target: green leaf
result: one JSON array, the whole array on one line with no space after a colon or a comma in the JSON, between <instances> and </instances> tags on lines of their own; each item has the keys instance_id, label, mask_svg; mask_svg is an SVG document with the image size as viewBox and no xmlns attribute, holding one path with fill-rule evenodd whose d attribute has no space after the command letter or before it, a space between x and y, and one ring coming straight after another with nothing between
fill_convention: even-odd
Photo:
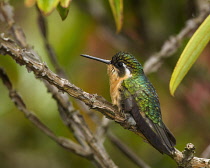
<instances>
[{"instance_id":1,"label":"green leaf","mask_svg":"<svg viewBox=\"0 0 210 168\"><path fill-rule=\"evenodd\" d=\"M68 14L70 5L68 8L65 8L63 7L59 4L58 3L57 10L58 11L60 15L62 20L65 20Z\"/></svg>"},{"instance_id":2,"label":"green leaf","mask_svg":"<svg viewBox=\"0 0 210 168\"><path fill-rule=\"evenodd\" d=\"M203 50L210 40L210 14L200 26L194 34L188 43L181 55L177 63L172 75L170 82L170 89L171 95L174 95L174 93L177 88L181 82L184 77L197 59Z\"/></svg>"},{"instance_id":3,"label":"green leaf","mask_svg":"<svg viewBox=\"0 0 210 168\"><path fill-rule=\"evenodd\" d=\"M60 0L60 5L64 8L68 8L69 7L72 0Z\"/></svg>"},{"instance_id":4,"label":"green leaf","mask_svg":"<svg viewBox=\"0 0 210 168\"><path fill-rule=\"evenodd\" d=\"M59 2L59 0L37 0L37 3L39 8L42 12L43 14L47 15L51 13L57 6Z\"/></svg>"},{"instance_id":5,"label":"green leaf","mask_svg":"<svg viewBox=\"0 0 210 168\"><path fill-rule=\"evenodd\" d=\"M122 27L123 21L123 0L109 0L109 1L113 15L115 20L116 28L116 32L119 33Z\"/></svg>"}]
</instances>

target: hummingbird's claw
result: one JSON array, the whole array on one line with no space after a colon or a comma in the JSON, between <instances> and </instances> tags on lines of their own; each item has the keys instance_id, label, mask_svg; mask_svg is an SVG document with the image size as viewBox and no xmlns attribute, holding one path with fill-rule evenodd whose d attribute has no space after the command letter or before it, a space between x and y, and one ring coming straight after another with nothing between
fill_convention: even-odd
<instances>
[{"instance_id":1,"label":"hummingbird's claw","mask_svg":"<svg viewBox=\"0 0 210 168\"><path fill-rule=\"evenodd\" d=\"M130 124L128 125L135 126L136 124L136 123L134 119L131 115L130 113L125 113L125 115L126 121Z\"/></svg>"}]
</instances>

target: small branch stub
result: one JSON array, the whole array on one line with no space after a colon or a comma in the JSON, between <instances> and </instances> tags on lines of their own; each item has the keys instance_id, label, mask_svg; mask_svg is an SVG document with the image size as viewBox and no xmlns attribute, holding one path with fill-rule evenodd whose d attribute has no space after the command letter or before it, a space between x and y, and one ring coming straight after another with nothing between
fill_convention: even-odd
<instances>
[{"instance_id":1,"label":"small branch stub","mask_svg":"<svg viewBox=\"0 0 210 168\"><path fill-rule=\"evenodd\" d=\"M195 151L195 147L192 143L188 143L185 148L186 149L182 152L183 154L183 158L182 162L184 165L187 164L193 159Z\"/></svg>"}]
</instances>

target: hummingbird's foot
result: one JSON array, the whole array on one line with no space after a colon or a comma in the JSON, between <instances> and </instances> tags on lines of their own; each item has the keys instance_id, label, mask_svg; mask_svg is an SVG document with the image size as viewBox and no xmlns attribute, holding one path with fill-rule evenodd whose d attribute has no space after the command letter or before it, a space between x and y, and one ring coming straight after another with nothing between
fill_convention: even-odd
<instances>
[{"instance_id":1,"label":"hummingbird's foot","mask_svg":"<svg viewBox=\"0 0 210 168\"><path fill-rule=\"evenodd\" d=\"M134 119L131 115L130 113L125 113L125 116L126 120L130 126L135 126L136 124L135 120Z\"/></svg>"}]
</instances>

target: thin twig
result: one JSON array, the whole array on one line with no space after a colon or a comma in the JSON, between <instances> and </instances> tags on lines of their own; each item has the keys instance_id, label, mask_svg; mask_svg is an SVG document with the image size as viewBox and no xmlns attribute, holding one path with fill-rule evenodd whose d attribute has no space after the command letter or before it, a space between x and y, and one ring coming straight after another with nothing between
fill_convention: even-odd
<instances>
[{"instance_id":1,"label":"thin twig","mask_svg":"<svg viewBox=\"0 0 210 168\"><path fill-rule=\"evenodd\" d=\"M97 129L96 134L95 134L98 139L100 139L101 143L103 143L105 139L107 134L105 133L107 133L110 121L111 120L107 119L104 115L99 126Z\"/></svg>"},{"instance_id":2,"label":"thin twig","mask_svg":"<svg viewBox=\"0 0 210 168\"><path fill-rule=\"evenodd\" d=\"M138 166L142 168L150 168L150 166L148 165L140 158L127 146L121 141L113 134L109 132L108 134L107 134L110 141L124 154L132 161Z\"/></svg>"},{"instance_id":3,"label":"thin twig","mask_svg":"<svg viewBox=\"0 0 210 168\"><path fill-rule=\"evenodd\" d=\"M159 69L163 62L163 58L164 59L170 56L176 52L179 48L183 39L185 39L191 32L196 30L199 26L209 14L210 10L210 7L208 3L206 3L206 5L201 9L200 10L200 14L195 18L193 18L187 21L185 27L175 36L170 37L162 46L161 50L153 55L145 62L144 67L144 71L146 74L157 71Z\"/></svg>"},{"instance_id":4,"label":"thin twig","mask_svg":"<svg viewBox=\"0 0 210 168\"><path fill-rule=\"evenodd\" d=\"M109 157L104 148L101 144L101 141L95 138L89 129L84 119L70 104L70 103L67 98L67 94L65 99L64 95L62 95L57 91L52 91L52 89L58 89L53 86L50 85L46 87L53 93L53 97L57 102L61 116L66 125L70 128L71 128L77 141L84 147L84 149L92 151L92 156L94 157L90 157L90 159L95 158L94 162L100 166L100 165L104 165L112 167L116 167Z\"/></svg>"},{"instance_id":5,"label":"thin twig","mask_svg":"<svg viewBox=\"0 0 210 168\"><path fill-rule=\"evenodd\" d=\"M78 112L79 111L75 110L73 106L69 100L68 96L66 93L62 94L60 92L59 93L57 88L51 85L47 82L43 80L43 81L48 89L48 90L52 95L55 100L56 100L59 112L63 122L73 133L73 134L76 139L83 147L87 149L89 148L84 136L82 132L82 129L80 125L74 121L72 116L75 116L76 119L80 121L82 117L81 116ZM86 126L86 124L83 125ZM83 122L83 119L82 120Z\"/></svg>"},{"instance_id":6,"label":"thin twig","mask_svg":"<svg viewBox=\"0 0 210 168\"><path fill-rule=\"evenodd\" d=\"M42 35L46 50L50 59L50 60L54 67L58 75L62 77L66 77L65 73L61 67L60 66L57 60L57 58L55 52L53 48L49 42L48 38L47 23L46 19L43 16L41 12L38 7L36 7L38 16L38 18L37 18L40 31Z\"/></svg>"},{"instance_id":7,"label":"thin twig","mask_svg":"<svg viewBox=\"0 0 210 168\"><path fill-rule=\"evenodd\" d=\"M16 90L13 89L12 84L9 79L9 78L5 72L1 67L0 69L0 77L5 85L9 92L9 95L11 99L20 111L22 111L29 120L38 128L44 133L52 139L61 146L73 152L78 155L85 157L88 157L92 154L88 151L84 150L81 146L70 140L63 137L57 137L52 130L51 130L32 112L28 110L23 100Z\"/></svg>"}]
</instances>

